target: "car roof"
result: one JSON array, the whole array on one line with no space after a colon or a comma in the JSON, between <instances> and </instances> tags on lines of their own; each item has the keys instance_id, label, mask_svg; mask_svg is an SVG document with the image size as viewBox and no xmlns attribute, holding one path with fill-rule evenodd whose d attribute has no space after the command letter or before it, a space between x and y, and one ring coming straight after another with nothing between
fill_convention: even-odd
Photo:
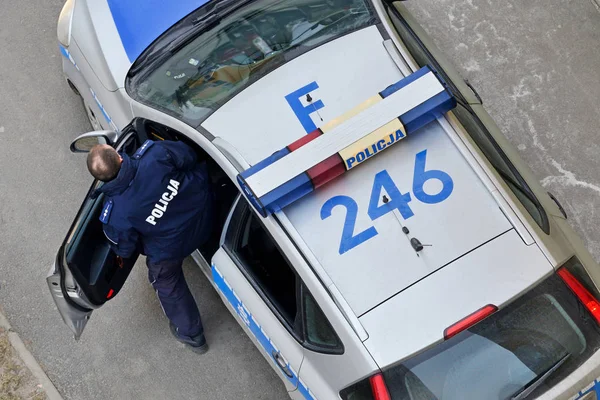
<instances>
[{"instance_id":1,"label":"car roof","mask_svg":"<svg viewBox=\"0 0 600 400\"><path fill-rule=\"evenodd\" d=\"M181 0L170 2L162 0L107 0L117 29L129 60L133 63L148 46L162 34L177 22L210 0Z\"/></svg>"},{"instance_id":2,"label":"car roof","mask_svg":"<svg viewBox=\"0 0 600 400\"><path fill-rule=\"evenodd\" d=\"M287 218L305 244L358 317L366 314L398 293L413 285L476 248L510 230L512 226L499 208L492 194L469 164L456 142L456 133L447 122L435 121L397 144L287 207L278 216ZM325 44L283 65L247 88L218 110L201 125L210 132L233 145L251 166L307 134L286 99L293 93L304 100L308 90L315 102L322 101L323 107L309 116L317 126L335 118L404 77L381 44L381 37L376 27L369 27ZM427 204L428 199L418 194L419 167L449 177L450 194L436 204ZM373 217L373 209L381 207L382 194L393 200L397 198L394 187L403 195L410 194L409 206L415 215L402 215L397 211ZM425 193L438 193L442 184L441 179L432 179L423 186ZM431 246L419 253L415 251L410 242L413 237ZM343 243L353 245L343 251ZM410 233L404 233L402 227L407 227ZM362 54L359 63L356 54ZM467 281L463 290L469 290Z\"/></svg>"}]
</instances>

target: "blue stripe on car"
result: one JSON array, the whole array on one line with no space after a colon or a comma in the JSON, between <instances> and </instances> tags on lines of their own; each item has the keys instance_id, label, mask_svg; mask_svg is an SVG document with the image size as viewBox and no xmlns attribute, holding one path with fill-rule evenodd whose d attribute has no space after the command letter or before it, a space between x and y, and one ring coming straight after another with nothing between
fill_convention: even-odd
<instances>
[{"instance_id":1,"label":"blue stripe on car","mask_svg":"<svg viewBox=\"0 0 600 400\"><path fill-rule=\"evenodd\" d=\"M119 131L116 125L108 114L92 88L90 88L90 93L91 91L92 96L99 108L107 122L112 129L117 132ZM59 47L61 54L73 64L78 71L80 70L68 49L61 45Z\"/></svg>"},{"instance_id":2,"label":"blue stripe on car","mask_svg":"<svg viewBox=\"0 0 600 400\"><path fill-rule=\"evenodd\" d=\"M212 274L215 284L230 304L236 311L238 315L261 345L272 362L277 365L276 360L272 357L273 352L278 353L279 351L258 322L235 293L233 289L215 265L212 265ZM286 377L293 385L297 385L299 392L303 395L305 399L312 400L317 400L310 390L302 380L298 376L288 363L288 367L293 377Z\"/></svg>"},{"instance_id":3,"label":"blue stripe on car","mask_svg":"<svg viewBox=\"0 0 600 400\"><path fill-rule=\"evenodd\" d=\"M64 46L60 45L59 44L59 48L61 52L61 53L65 58L69 59L69 53L67 49Z\"/></svg>"},{"instance_id":4,"label":"blue stripe on car","mask_svg":"<svg viewBox=\"0 0 600 400\"><path fill-rule=\"evenodd\" d=\"M104 107L98 98L96 94L93 89L90 88L91 93L101 112L111 128L115 131L119 131L116 125L106 111Z\"/></svg>"},{"instance_id":5,"label":"blue stripe on car","mask_svg":"<svg viewBox=\"0 0 600 400\"><path fill-rule=\"evenodd\" d=\"M107 0L109 6L123 45L130 61L133 63L146 48L163 33L180 20L210 0L179 0L175 1L153 0Z\"/></svg>"},{"instance_id":6,"label":"blue stripe on car","mask_svg":"<svg viewBox=\"0 0 600 400\"><path fill-rule=\"evenodd\" d=\"M73 64L78 71L80 71L80 70L69 51L63 46L61 45L59 45L59 47L61 54Z\"/></svg>"}]
</instances>

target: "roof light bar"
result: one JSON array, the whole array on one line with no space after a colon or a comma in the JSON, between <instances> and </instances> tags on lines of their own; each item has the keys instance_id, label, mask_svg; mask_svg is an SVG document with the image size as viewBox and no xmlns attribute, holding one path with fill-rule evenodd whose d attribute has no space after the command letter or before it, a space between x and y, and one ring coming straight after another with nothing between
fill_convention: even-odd
<instances>
[{"instance_id":1,"label":"roof light bar","mask_svg":"<svg viewBox=\"0 0 600 400\"><path fill-rule=\"evenodd\" d=\"M471 327L497 311L499 309L494 305L489 304L471 314L449 327L444 330L444 337L446 340Z\"/></svg>"},{"instance_id":2,"label":"roof light bar","mask_svg":"<svg viewBox=\"0 0 600 400\"><path fill-rule=\"evenodd\" d=\"M279 210L295 201L394 144L456 106L456 100L429 67L424 67L374 96L343 115L327 123L315 131L280 150L238 175L238 181L248 199L261 215L266 216Z\"/></svg>"}]
</instances>

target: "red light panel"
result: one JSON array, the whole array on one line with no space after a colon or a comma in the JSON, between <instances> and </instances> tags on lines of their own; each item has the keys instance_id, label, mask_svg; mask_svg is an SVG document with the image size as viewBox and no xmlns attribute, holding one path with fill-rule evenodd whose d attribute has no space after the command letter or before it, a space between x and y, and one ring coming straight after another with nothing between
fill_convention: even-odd
<instances>
[{"instance_id":1,"label":"red light panel","mask_svg":"<svg viewBox=\"0 0 600 400\"><path fill-rule=\"evenodd\" d=\"M321 135L322 135L322 131L319 129L317 129L287 146L288 150L292 152L303 146L309 142L315 139Z\"/></svg>"},{"instance_id":2,"label":"red light panel","mask_svg":"<svg viewBox=\"0 0 600 400\"><path fill-rule=\"evenodd\" d=\"M383 374L379 373L369 378L372 390L374 400L391 400L390 395L384 381Z\"/></svg>"},{"instance_id":3,"label":"red light panel","mask_svg":"<svg viewBox=\"0 0 600 400\"><path fill-rule=\"evenodd\" d=\"M559 276L591 314L596 322L600 324L600 305L594 297L577 279L572 273L565 268L562 268L556 272Z\"/></svg>"},{"instance_id":4,"label":"red light panel","mask_svg":"<svg viewBox=\"0 0 600 400\"><path fill-rule=\"evenodd\" d=\"M346 170L345 165L342 159L338 154L335 154L311 168L306 171L311 180L315 189L319 188L328 182L343 174Z\"/></svg>"},{"instance_id":5,"label":"red light panel","mask_svg":"<svg viewBox=\"0 0 600 400\"><path fill-rule=\"evenodd\" d=\"M444 337L446 340L452 337L474 325L481 321L498 310L497 306L491 305L486 305L486 306L478 310L461 320L449 327L445 329L444 333Z\"/></svg>"}]
</instances>

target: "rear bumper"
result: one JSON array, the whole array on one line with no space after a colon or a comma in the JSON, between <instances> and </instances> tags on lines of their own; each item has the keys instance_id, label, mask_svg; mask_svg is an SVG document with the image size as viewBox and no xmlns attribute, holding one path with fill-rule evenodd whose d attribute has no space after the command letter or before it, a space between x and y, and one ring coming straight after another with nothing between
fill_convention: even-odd
<instances>
[{"instance_id":1,"label":"rear bumper","mask_svg":"<svg viewBox=\"0 0 600 400\"><path fill-rule=\"evenodd\" d=\"M581 397L593 385L595 381L598 381L598 387L600 387L600 351L596 351L591 357L576 370L558 384L546 392L537 399L542 400L562 400L581 399L589 400L596 399L596 397Z\"/></svg>"}]
</instances>

